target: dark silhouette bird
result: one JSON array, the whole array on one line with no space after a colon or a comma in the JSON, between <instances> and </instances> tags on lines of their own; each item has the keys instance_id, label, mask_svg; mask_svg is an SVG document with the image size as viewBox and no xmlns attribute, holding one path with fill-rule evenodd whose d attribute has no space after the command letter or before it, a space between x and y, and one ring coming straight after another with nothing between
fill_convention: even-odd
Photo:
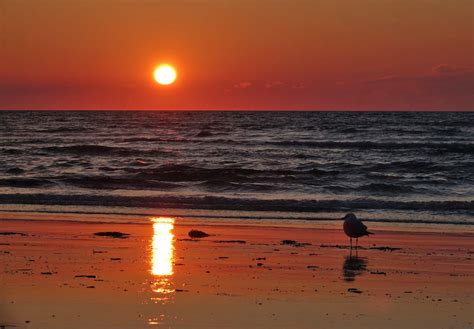
<instances>
[{"instance_id":1,"label":"dark silhouette bird","mask_svg":"<svg viewBox=\"0 0 474 329\"><path fill-rule=\"evenodd\" d=\"M345 233L349 238L350 236L350 247L352 250L352 238L356 238L356 250L358 246L358 238L367 235L374 234L371 232L367 231L367 226L364 225L361 220L356 217L354 213L350 213L346 215L345 214L343 228Z\"/></svg>"}]
</instances>

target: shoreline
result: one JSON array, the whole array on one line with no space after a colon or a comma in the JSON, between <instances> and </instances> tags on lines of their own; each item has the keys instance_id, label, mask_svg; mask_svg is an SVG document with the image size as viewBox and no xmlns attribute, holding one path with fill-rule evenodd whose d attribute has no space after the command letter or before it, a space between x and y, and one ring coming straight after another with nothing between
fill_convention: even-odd
<instances>
[{"instance_id":1,"label":"shoreline","mask_svg":"<svg viewBox=\"0 0 474 329\"><path fill-rule=\"evenodd\" d=\"M451 223L458 224L469 223L473 224L474 204L470 197L459 200L443 199L393 199L387 200L369 197L368 198L332 199L324 198L320 199L306 198L299 199L273 198L242 196L235 197L224 194L213 194L208 196L198 195L161 194L149 196L150 191L139 191L137 195L125 193L125 194L86 195L73 193L67 194L29 194L25 193L5 194L0 194L0 208L13 206L45 208L126 209L128 213L146 210L149 214L166 209L187 214L194 212L210 213L214 212L235 213L240 217L245 213L262 214L272 213L287 214L300 218L334 218L333 214L352 212L363 214L366 219L372 220L399 221L429 223Z\"/></svg>"},{"instance_id":2,"label":"shoreline","mask_svg":"<svg viewBox=\"0 0 474 329\"><path fill-rule=\"evenodd\" d=\"M215 225L263 227L313 228L322 229L330 228L339 229L342 225L342 220L337 218L322 218L318 217L308 218L292 217L286 213L280 214L274 211L272 216L268 215L260 217L250 216L243 214L239 217L240 212L232 212L230 216L228 212L193 210L184 211L180 209L147 209L142 213L124 212L124 208L115 209L111 207L101 211L96 209L86 209L82 208L73 210L48 208L44 209L33 208L19 209L22 205L14 205L4 208L0 207L0 222L9 221L73 222L95 224L127 224L150 225L150 218L158 216L177 218L176 225L200 225L204 226ZM420 232L474 233L474 224L466 223L454 223L444 222L440 223L430 222L420 222L373 220L361 218L371 229L386 231L403 232Z\"/></svg>"}]
</instances>

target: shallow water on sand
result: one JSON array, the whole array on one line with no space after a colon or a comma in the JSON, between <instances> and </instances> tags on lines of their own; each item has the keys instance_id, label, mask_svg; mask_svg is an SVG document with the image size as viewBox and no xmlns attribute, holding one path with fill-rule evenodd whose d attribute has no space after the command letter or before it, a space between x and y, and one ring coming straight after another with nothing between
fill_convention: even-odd
<instances>
[{"instance_id":1,"label":"shallow water on sand","mask_svg":"<svg viewBox=\"0 0 474 329\"><path fill-rule=\"evenodd\" d=\"M108 328L314 328L316 324L329 328L472 328L472 317L473 269L470 262L473 251L473 234L400 232L378 230L369 238L360 239L360 250L350 251L347 238L339 228L318 229L289 227L282 228L199 223L185 225L172 218L147 218L147 224L93 224L73 222L40 222L2 221L0 264L0 327L23 329L40 328L61 329ZM190 240L189 229L205 230L210 237ZM115 238L94 233L107 231L127 232L127 238ZM288 239L297 239L298 243L282 243Z\"/></svg>"}]
</instances>

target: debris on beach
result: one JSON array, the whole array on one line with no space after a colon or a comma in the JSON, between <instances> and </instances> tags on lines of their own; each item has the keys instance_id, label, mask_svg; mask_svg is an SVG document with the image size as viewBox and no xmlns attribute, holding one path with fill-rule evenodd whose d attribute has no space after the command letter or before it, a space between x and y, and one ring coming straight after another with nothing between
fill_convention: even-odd
<instances>
[{"instance_id":1,"label":"debris on beach","mask_svg":"<svg viewBox=\"0 0 474 329\"><path fill-rule=\"evenodd\" d=\"M98 276L94 275L76 275L75 278L92 278L94 279Z\"/></svg>"},{"instance_id":2,"label":"debris on beach","mask_svg":"<svg viewBox=\"0 0 474 329\"><path fill-rule=\"evenodd\" d=\"M0 232L0 235L12 235L27 236L27 234L18 232Z\"/></svg>"},{"instance_id":3,"label":"debris on beach","mask_svg":"<svg viewBox=\"0 0 474 329\"><path fill-rule=\"evenodd\" d=\"M323 248L328 248L345 249L349 249L349 246L337 245L330 245L322 244L318 247ZM364 249L364 248L359 246L358 249Z\"/></svg>"},{"instance_id":4,"label":"debris on beach","mask_svg":"<svg viewBox=\"0 0 474 329\"><path fill-rule=\"evenodd\" d=\"M115 231L111 231L109 232L97 232L93 234L96 236L101 236L114 238L123 239L127 238L131 235L127 233L124 233Z\"/></svg>"},{"instance_id":5,"label":"debris on beach","mask_svg":"<svg viewBox=\"0 0 474 329\"><path fill-rule=\"evenodd\" d=\"M177 241L181 241L194 242L199 242L199 240L187 238L183 238L185 239L177 239Z\"/></svg>"},{"instance_id":6,"label":"debris on beach","mask_svg":"<svg viewBox=\"0 0 474 329\"><path fill-rule=\"evenodd\" d=\"M380 271L371 271L370 274L379 275L386 275L386 272Z\"/></svg>"},{"instance_id":7,"label":"debris on beach","mask_svg":"<svg viewBox=\"0 0 474 329\"><path fill-rule=\"evenodd\" d=\"M217 240L212 242L219 243L233 243L242 244L246 244L246 241L244 240Z\"/></svg>"},{"instance_id":8,"label":"debris on beach","mask_svg":"<svg viewBox=\"0 0 474 329\"><path fill-rule=\"evenodd\" d=\"M297 243L293 246L298 247L310 246L313 244L309 243L303 242L299 242Z\"/></svg>"},{"instance_id":9,"label":"debris on beach","mask_svg":"<svg viewBox=\"0 0 474 329\"><path fill-rule=\"evenodd\" d=\"M403 248L394 247L383 246L379 247L373 247L367 248L373 250L390 251L395 251L400 250Z\"/></svg>"},{"instance_id":10,"label":"debris on beach","mask_svg":"<svg viewBox=\"0 0 474 329\"><path fill-rule=\"evenodd\" d=\"M377 247L370 247L358 246L357 249L362 250L371 250L390 251L395 251L402 250L402 248L396 247L383 246ZM345 249L350 249L350 246L344 245L330 245L322 244L318 247L322 248L326 248Z\"/></svg>"},{"instance_id":11,"label":"debris on beach","mask_svg":"<svg viewBox=\"0 0 474 329\"><path fill-rule=\"evenodd\" d=\"M362 292L362 291L356 288L348 288L347 291L353 293L361 294Z\"/></svg>"},{"instance_id":12,"label":"debris on beach","mask_svg":"<svg viewBox=\"0 0 474 329\"><path fill-rule=\"evenodd\" d=\"M29 272L33 271L32 269L28 268L19 268L21 269L17 269L16 272Z\"/></svg>"},{"instance_id":13,"label":"debris on beach","mask_svg":"<svg viewBox=\"0 0 474 329\"><path fill-rule=\"evenodd\" d=\"M54 273L50 272L41 272L41 275L51 275Z\"/></svg>"},{"instance_id":14,"label":"debris on beach","mask_svg":"<svg viewBox=\"0 0 474 329\"><path fill-rule=\"evenodd\" d=\"M296 247L300 247L309 246L312 244L310 243L298 242L294 240L282 240L281 243L281 245L290 245Z\"/></svg>"},{"instance_id":15,"label":"debris on beach","mask_svg":"<svg viewBox=\"0 0 474 329\"><path fill-rule=\"evenodd\" d=\"M202 238L210 236L210 235L202 231L196 230L192 230L188 232L189 237L194 238Z\"/></svg>"},{"instance_id":16,"label":"debris on beach","mask_svg":"<svg viewBox=\"0 0 474 329\"><path fill-rule=\"evenodd\" d=\"M119 261L122 259L117 257L113 257L109 259L112 261Z\"/></svg>"}]
</instances>

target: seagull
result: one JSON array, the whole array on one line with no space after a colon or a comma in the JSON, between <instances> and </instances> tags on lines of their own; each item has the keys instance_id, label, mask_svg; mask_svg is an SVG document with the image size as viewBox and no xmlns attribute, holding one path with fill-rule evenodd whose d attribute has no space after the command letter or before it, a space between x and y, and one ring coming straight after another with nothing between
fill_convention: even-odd
<instances>
[{"instance_id":1,"label":"seagull","mask_svg":"<svg viewBox=\"0 0 474 329\"><path fill-rule=\"evenodd\" d=\"M344 220L343 229L346 235L350 237L350 247L352 250L352 238L356 238L356 250L358 246L358 238L367 235L374 234L371 232L367 231L367 227L363 224L361 220L356 217L354 213L349 213L343 218L342 219Z\"/></svg>"}]
</instances>

